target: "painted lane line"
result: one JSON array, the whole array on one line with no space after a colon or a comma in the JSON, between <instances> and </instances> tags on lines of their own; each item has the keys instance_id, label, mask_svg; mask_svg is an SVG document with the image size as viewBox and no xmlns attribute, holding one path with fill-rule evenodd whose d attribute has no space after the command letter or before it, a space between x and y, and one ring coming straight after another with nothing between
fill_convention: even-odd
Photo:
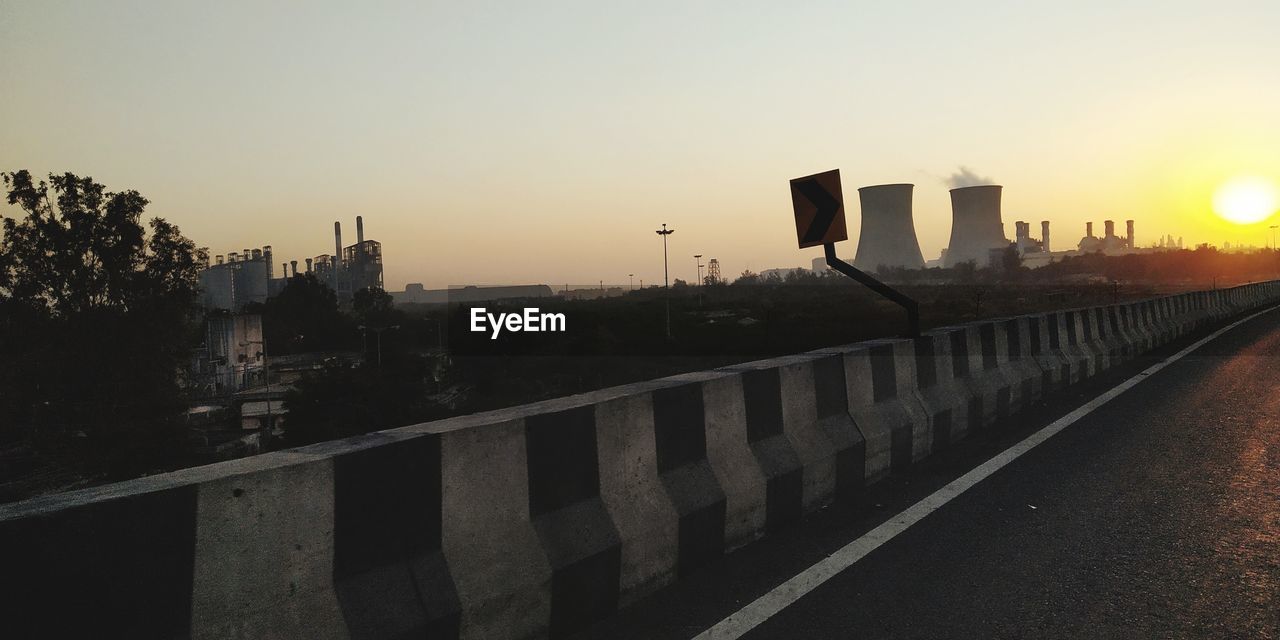
<instances>
[{"instance_id":1,"label":"painted lane line","mask_svg":"<svg viewBox=\"0 0 1280 640\"><path fill-rule=\"evenodd\" d=\"M738 638L760 625L828 580L842 572L879 547L1011 462L1152 375L1234 328L1259 316L1278 309L1279 305L1255 313L1228 325L1128 379L1008 448L795 576L696 636L693 640L728 640Z\"/></svg>"}]
</instances>

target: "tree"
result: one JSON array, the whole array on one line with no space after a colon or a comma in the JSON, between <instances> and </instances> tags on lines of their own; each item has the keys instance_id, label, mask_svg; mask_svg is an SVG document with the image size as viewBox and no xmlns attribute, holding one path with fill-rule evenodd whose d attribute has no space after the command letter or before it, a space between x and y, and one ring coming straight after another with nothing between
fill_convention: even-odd
<instances>
[{"instance_id":1,"label":"tree","mask_svg":"<svg viewBox=\"0 0 1280 640\"><path fill-rule=\"evenodd\" d=\"M292 276L278 295L269 299L262 308L266 347L269 354L278 355L345 348L358 345L354 321L339 311L336 293L311 272Z\"/></svg>"},{"instance_id":2,"label":"tree","mask_svg":"<svg viewBox=\"0 0 1280 640\"><path fill-rule=\"evenodd\" d=\"M737 279L733 281L732 285L752 285L759 284L760 280L759 275L749 270L744 270Z\"/></svg>"},{"instance_id":3,"label":"tree","mask_svg":"<svg viewBox=\"0 0 1280 640\"><path fill-rule=\"evenodd\" d=\"M406 353L397 353L382 366L367 361L363 364L329 363L320 371L307 373L285 396L284 405L289 417L284 425L286 442L294 446L349 436L441 418L449 414L447 410L429 398L432 372L426 359Z\"/></svg>"},{"instance_id":4,"label":"tree","mask_svg":"<svg viewBox=\"0 0 1280 640\"><path fill-rule=\"evenodd\" d=\"M2 174L9 203L22 211L22 218L4 217L0 255L0 359L10 374L0 378L0 429L8 439L27 438L39 447L70 448L82 453L87 464L113 475L131 475L172 459L182 433L178 419L186 408L178 376L198 338L198 275L208 255L161 217L149 220L150 237L139 222L148 202L138 191L109 192L91 178L65 173L37 183L26 170Z\"/></svg>"},{"instance_id":5,"label":"tree","mask_svg":"<svg viewBox=\"0 0 1280 640\"><path fill-rule=\"evenodd\" d=\"M352 302L352 311L366 324L384 322L393 315L394 302L392 296L380 287L367 287L354 292Z\"/></svg>"}]
</instances>

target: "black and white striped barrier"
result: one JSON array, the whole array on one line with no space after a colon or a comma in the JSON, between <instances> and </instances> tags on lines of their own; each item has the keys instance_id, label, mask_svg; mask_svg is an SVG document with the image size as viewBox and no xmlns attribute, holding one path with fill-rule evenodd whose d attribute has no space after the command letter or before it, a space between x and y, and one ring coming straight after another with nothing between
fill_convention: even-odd
<instances>
[{"instance_id":1,"label":"black and white striped barrier","mask_svg":"<svg viewBox=\"0 0 1280 640\"><path fill-rule=\"evenodd\" d=\"M862 488L1016 412L1052 393L1207 324L1280 299L1280 283L1272 282L1129 303L1022 316L936 329L916 339L879 340L644 382L0 506L0 597L6 637L255 638L513 638L565 636L833 500L855 496Z\"/></svg>"}]
</instances>

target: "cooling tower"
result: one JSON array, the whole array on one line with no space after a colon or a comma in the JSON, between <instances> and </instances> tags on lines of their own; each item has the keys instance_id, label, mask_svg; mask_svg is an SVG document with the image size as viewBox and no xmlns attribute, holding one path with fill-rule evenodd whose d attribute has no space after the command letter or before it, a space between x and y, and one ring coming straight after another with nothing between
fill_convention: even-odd
<instances>
[{"instance_id":1,"label":"cooling tower","mask_svg":"<svg viewBox=\"0 0 1280 640\"><path fill-rule=\"evenodd\" d=\"M1001 199L1002 187L997 184L957 188L950 190L953 210L953 225L944 264L947 268L968 261L974 261L979 268L989 264L991 250L1005 248L1010 244L1004 235L1001 213Z\"/></svg>"},{"instance_id":2,"label":"cooling tower","mask_svg":"<svg viewBox=\"0 0 1280 640\"><path fill-rule=\"evenodd\" d=\"M912 207L913 184L888 184L858 188L861 207L861 230L854 265L866 271L874 271L881 266L917 269L923 268L924 263L913 224Z\"/></svg>"}]
</instances>

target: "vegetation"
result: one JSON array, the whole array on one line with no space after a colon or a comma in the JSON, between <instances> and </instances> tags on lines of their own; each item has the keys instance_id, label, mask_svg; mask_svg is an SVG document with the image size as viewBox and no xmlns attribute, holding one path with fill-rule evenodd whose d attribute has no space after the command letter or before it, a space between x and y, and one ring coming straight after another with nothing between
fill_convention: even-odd
<instances>
[{"instance_id":1,"label":"vegetation","mask_svg":"<svg viewBox=\"0 0 1280 640\"><path fill-rule=\"evenodd\" d=\"M136 191L110 192L91 178L65 173L37 183L26 170L3 174L8 203L23 211L23 218L3 218L3 238L0 243L0 366L0 441L23 444L45 454L56 454L86 472L122 478L160 466L178 446L184 434L179 418L186 406L178 376L198 339L198 275L208 255L162 218L151 218L148 235L140 222L148 201Z\"/></svg>"}]
</instances>

